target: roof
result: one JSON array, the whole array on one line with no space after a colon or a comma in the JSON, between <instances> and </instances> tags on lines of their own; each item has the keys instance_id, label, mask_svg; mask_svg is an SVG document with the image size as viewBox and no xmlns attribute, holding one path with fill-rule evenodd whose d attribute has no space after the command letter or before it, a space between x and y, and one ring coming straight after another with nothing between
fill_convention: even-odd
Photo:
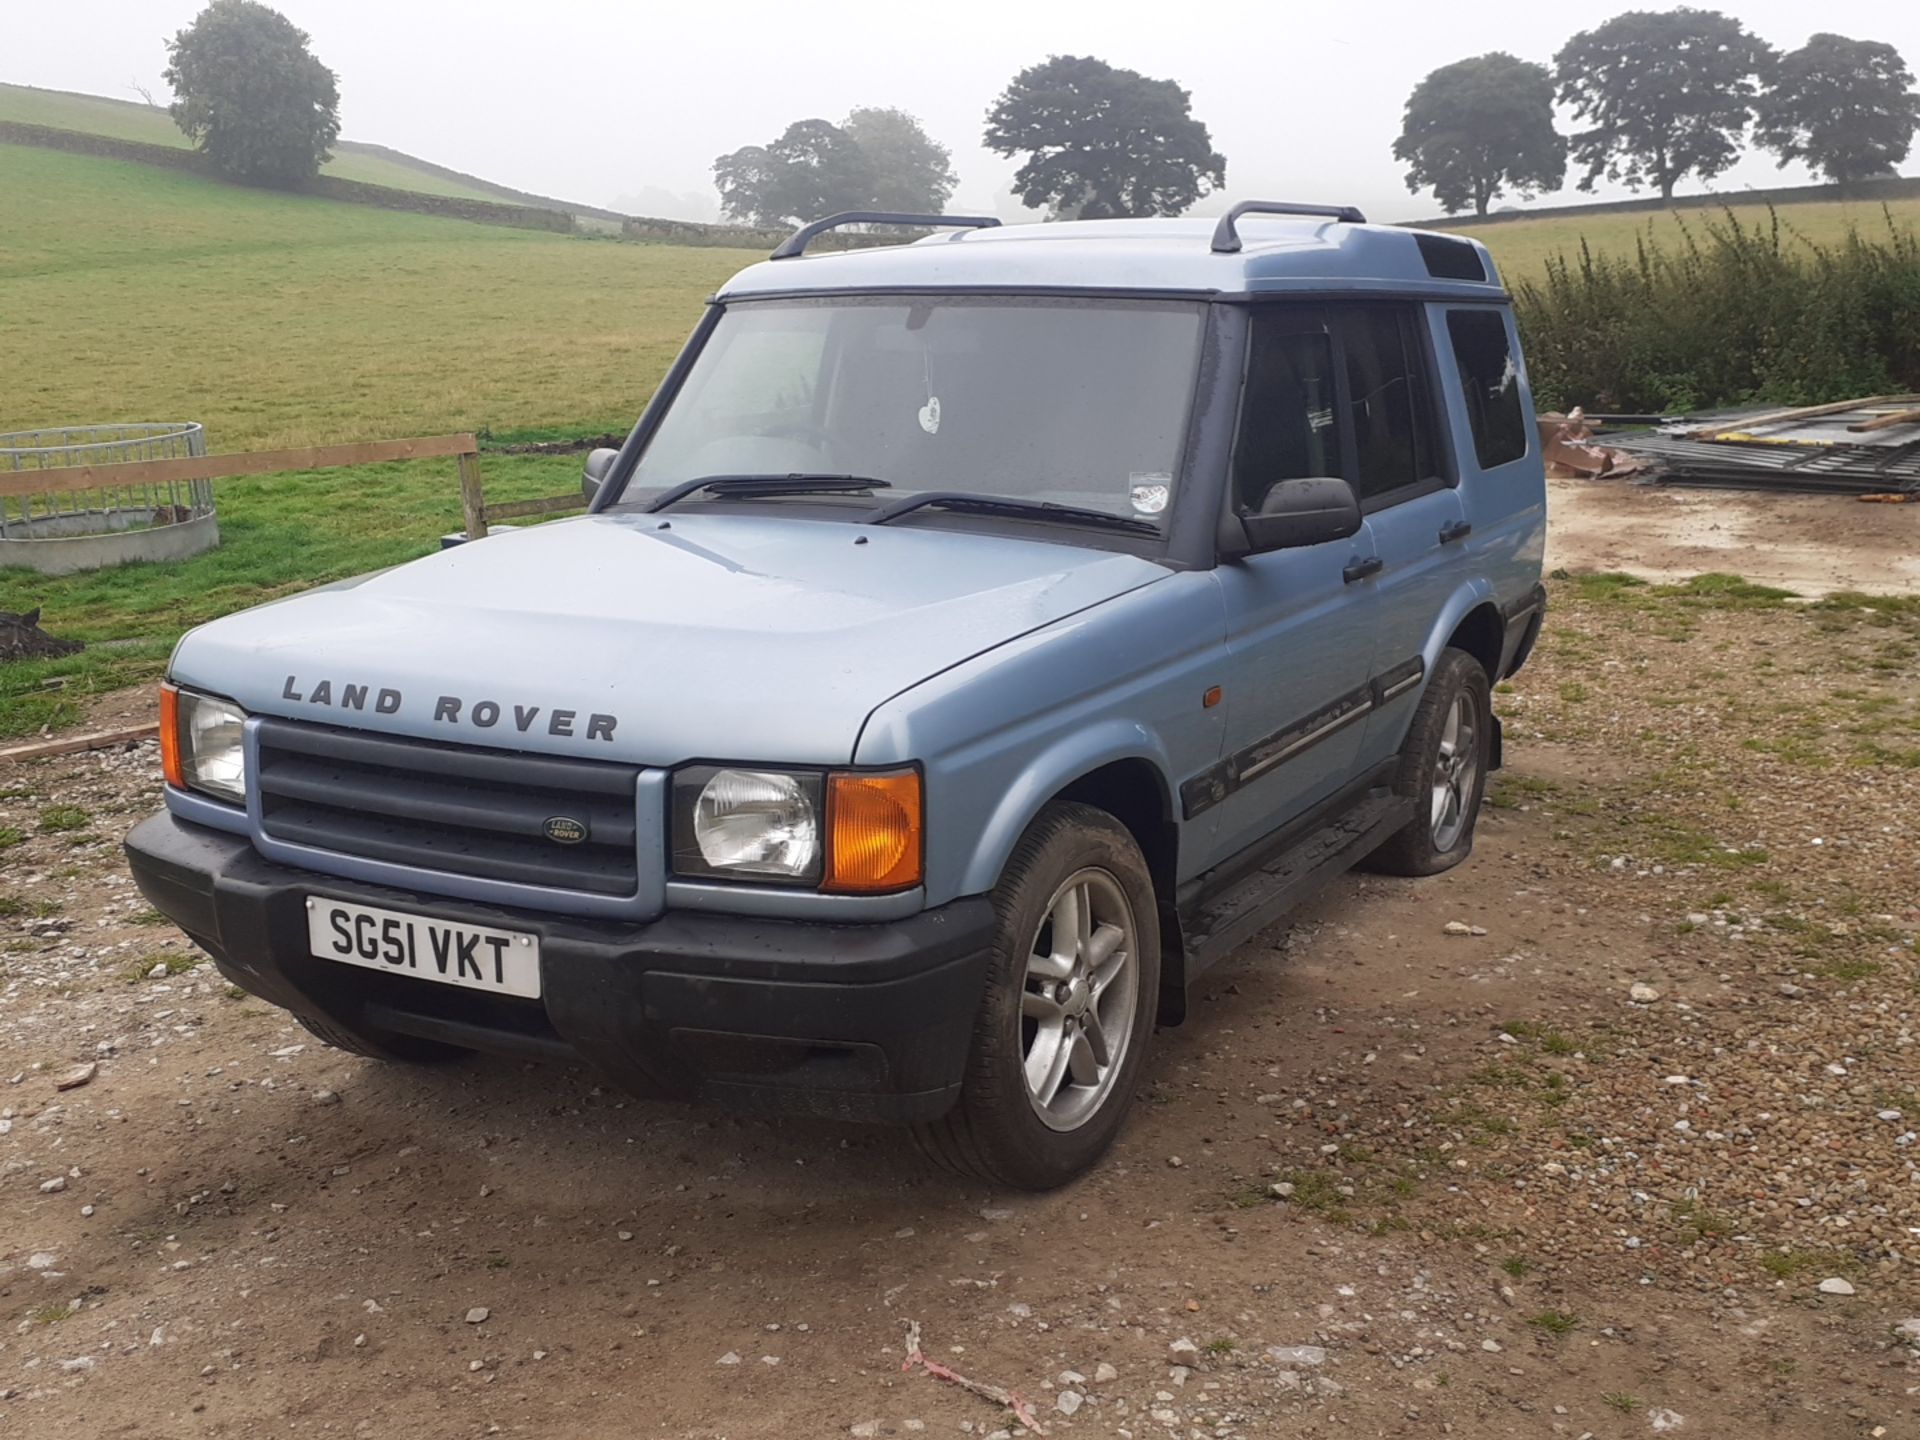
<instances>
[{"instance_id":1,"label":"roof","mask_svg":"<svg viewBox=\"0 0 1920 1440\"><path fill-rule=\"evenodd\" d=\"M1137 290L1218 294L1317 291L1455 294L1479 301L1504 295L1486 247L1466 237L1344 221L1248 215L1237 221L1244 247L1235 253L1215 253L1210 244L1216 222L1209 219L1126 219L1027 224L936 233L909 244L837 251L823 250L751 266L722 286L719 299L842 290L951 289ZM1436 275L1422 250L1439 249L1459 260L1478 255L1486 280L1462 280Z\"/></svg>"}]
</instances>

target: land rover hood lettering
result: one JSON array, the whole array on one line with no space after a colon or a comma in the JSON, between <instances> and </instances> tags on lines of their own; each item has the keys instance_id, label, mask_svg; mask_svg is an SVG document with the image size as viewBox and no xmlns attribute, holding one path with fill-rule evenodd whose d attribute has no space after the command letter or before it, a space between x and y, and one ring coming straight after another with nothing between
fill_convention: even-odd
<instances>
[{"instance_id":1,"label":"land rover hood lettering","mask_svg":"<svg viewBox=\"0 0 1920 1440\"><path fill-rule=\"evenodd\" d=\"M176 682L228 698L254 713L439 741L663 767L693 760L844 765L873 709L902 692L985 651L1167 576L1170 570L1143 557L936 526L869 529L826 520L675 511L670 532L654 517L610 514L504 532L369 577L360 584L311 592L208 623L182 639L170 667Z\"/></svg>"},{"instance_id":2,"label":"land rover hood lettering","mask_svg":"<svg viewBox=\"0 0 1920 1440\"><path fill-rule=\"evenodd\" d=\"M441 694L432 699L432 721L489 730L505 722L521 734L529 733L545 713L544 733L559 737L583 736L586 740L612 742L619 719L612 714L589 712L582 728L578 709L554 708L545 712L540 705L509 704L485 697L470 705L462 697ZM280 697L293 705L326 707L343 711L368 711L371 694L373 714L400 715L406 703L402 690L341 681L336 691L334 680L305 681L298 675L287 675Z\"/></svg>"}]
</instances>

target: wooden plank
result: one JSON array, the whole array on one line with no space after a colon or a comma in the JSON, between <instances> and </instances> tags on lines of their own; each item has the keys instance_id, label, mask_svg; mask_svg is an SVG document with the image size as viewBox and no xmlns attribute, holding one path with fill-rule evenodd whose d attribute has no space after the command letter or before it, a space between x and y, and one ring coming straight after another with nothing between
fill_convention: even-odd
<instances>
[{"instance_id":1,"label":"wooden plank","mask_svg":"<svg viewBox=\"0 0 1920 1440\"><path fill-rule=\"evenodd\" d=\"M1710 440L1720 435L1735 433L1749 433L1757 427L1833 415L1877 405L1905 401L1912 397L1897 395L1867 397L1815 406L1781 410L1695 428L1684 433L1684 438Z\"/></svg>"},{"instance_id":2,"label":"wooden plank","mask_svg":"<svg viewBox=\"0 0 1920 1440\"><path fill-rule=\"evenodd\" d=\"M38 742L31 744L0 749L0 762L16 762L93 750L155 737L159 731L157 721L147 724Z\"/></svg>"},{"instance_id":3,"label":"wooden plank","mask_svg":"<svg viewBox=\"0 0 1920 1440\"><path fill-rule=\"evenodd\" d=\"M573 494L484 506L484 518L488 523L511 518L552 514L584 509L590 503L583 495Z\"/></svg>"},{"instance_id":4,"label":"wooden plank","mask_svg":"<svg viewBox=\"0 0 1920 1440\"><path fill-rule=\"evenodd\" d=\"M462 454L459 459L459 486L467 540L478 540L487 537L488 530L481 475L477 454Z\"/></svg>"},{"instance_id":5,"label":"wooden plank","mask_svg":"<svg viewBox=\"0 0 1920 1440\"><path fill-rule=\"evenodd\" d=\"M61 493L107 487L216 479L403 460L477 455L477 441L471 433L396 440L364 442L266 452L245 452L161 460L11 472L0 475L0 497Z\"/></svg>"},{"instance_id":6,"label":"wooden plank","mask_svg":"<svg viewBox=\"0 0 1920 1440\"><path fill-rule=\"evenodd\" d=\"M1869 420L1852 424L1847 427L1850 433L1868 433L1907 424L1920 424L1920 408L1886 414Z\"/></svg>"}]
</instances>

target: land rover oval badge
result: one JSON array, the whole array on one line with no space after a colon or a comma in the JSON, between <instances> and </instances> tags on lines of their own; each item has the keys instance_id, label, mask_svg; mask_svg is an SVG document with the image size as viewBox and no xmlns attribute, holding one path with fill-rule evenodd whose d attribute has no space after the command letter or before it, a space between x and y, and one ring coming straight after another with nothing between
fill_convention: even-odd
<instances>
[{"instance_id":1,"label":"land rover oval badge","mask_svg":"<svg viewBox=\"0 0 1920 1440\"><path fill-rule=\"evenodd\" d=\"M589 833L587 824L575 818L564 816L554 816L546 819L543 825L543 831L547 838L557 844L574 845L586 841Z\"/></svg>"}]
</instances>

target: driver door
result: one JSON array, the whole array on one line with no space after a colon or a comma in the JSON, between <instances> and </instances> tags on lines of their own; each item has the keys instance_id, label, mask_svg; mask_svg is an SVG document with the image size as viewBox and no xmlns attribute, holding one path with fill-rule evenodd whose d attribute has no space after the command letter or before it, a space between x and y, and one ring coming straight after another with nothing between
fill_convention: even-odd
<instances>
[{"instance_id":1,"label":"driver door","mask_svg":"<svg viewBox=\"0 0 1920 1440\"><path fill-rule=\"evenodd\" d=\"M1222 863L1326 801L1351 779L1357 767L1373 655L1375 618L1370 586L1348 579L1353 562L1374 555L1371 531L1365 527L1347 539L1252 555L1220 564L1214 572L1225 606L1229 658L1225 724L1228 792L1207 814L1209 865ZM1270 486L1285 479L1350 476L1351 457L1329 314L1322 308L1273 304L1253 309L1231 481L1231 500L1241 514L1256 513Z\"/></svg>"}]
</instances>

